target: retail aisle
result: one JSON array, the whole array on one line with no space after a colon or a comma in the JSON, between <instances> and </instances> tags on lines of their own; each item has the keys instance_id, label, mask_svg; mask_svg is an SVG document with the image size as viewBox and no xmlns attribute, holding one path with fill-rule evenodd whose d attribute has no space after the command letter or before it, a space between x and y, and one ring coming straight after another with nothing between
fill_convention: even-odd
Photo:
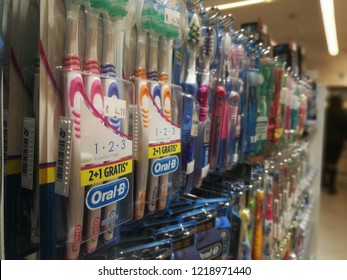
<instances>
[{"instance_id":1,"label":"retail aisle","mask_svg":"<svg viewBox=\"0 0 347 280\"><path fill-rule=\"evenodd\" d=\"M339 162L339 170L337 179L337 189L338 193L335 195L329 195L326 191L322 189L320 201L320 214L319 218L317 247L316 254L316 258L322 260L347 260L347 143Z\"/></svg>"}]
</instances>

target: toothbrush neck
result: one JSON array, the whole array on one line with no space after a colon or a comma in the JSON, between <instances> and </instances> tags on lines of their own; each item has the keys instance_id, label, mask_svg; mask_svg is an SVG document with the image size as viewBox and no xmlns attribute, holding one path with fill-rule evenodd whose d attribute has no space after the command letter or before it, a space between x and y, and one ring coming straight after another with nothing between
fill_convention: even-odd
<instances>
[{"instance_id":1,"label":"toothbrush neck","mask_svg":"<svg viewBox=\"0 0 347 280\"><path fill-rule=\"evenodd\" d=\"M98 19L96 15L92 13L88 12L87 15L87 32L86 47L86 51L85 60L88 61L93 60L97 60L97 31Z\"/></svg>"},{"instance_id":2,"label":"toothbrush neck","mask_svg":"<svg viewBox=\"0 0 347 280\"><path fill-rule=\"evenodd\" d=\"M109 18L104 19L104 28L103 55L103 60L102 64L104 65L111 64L115 65L114 58L114 49L115 45L114 34L114 30L113 25Z\"/></svg>"},{"instance_id":3,"label":"toothbrush neck","mask_svg":"<svg viewBox=\"0 0 347 280\"><path fill-rule=\"evenodd\" d=\"M65 52L65 56L78 56L78 15L79 7L75 5L71 4L69 4L67 9L66 18L67 21L66 26L66 33Z\"/></svg>"},{"instance_id":4,"label":"toothbrush neck","mask_svg":"<svg viewBox=\"0 0 347 280\"><path fill-rule=\"evenodd\" d=\"M147 77L146 71L145 68L145 59L146 39L146 33L140 30L138 30L137 43L137 48L136 63L135 76L142 79L146 79Z\"/></svg>"},{"instance_id":5,"label":"toothbrush neck","mask_svg":"<svg viewBox=\"0 0 347 280\"><path fill-rule=\"evenodd\" d=\"M160 80L166 83L168 82L168 60L170 59L169 55L169 51L171 46L170 40L163 38L160 41L160 45L159 49L161 60L160 58L159 65L159 80Z\"/></svg>"},{"instance_id":6,"label":"toothbrush neck","mask_svg":"<svg viewBox=\"0 0 347 280\"><path fill-rule=\"evenodd\" d=\"M191 83L196 83L196 51L192 50L191 51L189 57L188 71L187 75L186 82Z\"/></svg>"},{"instance_id":7,"label":"toothbrush neck","mask_svg":"<svg viewBox=\"0 0 347 280\"><path fill-rule=\"evenodd\" d=\"M208 67L204 69L204 71L202 75L201 81L201 85L209 86L210 82L210 74L209 65Z\"/></svg>"},{"instance_id":8,"label":"toothbrush neck","mask_svg":"<svg viewBox=\"0 0 347 280\"><path fill-rule=\"evenodd\" d=\"M149 50L148 73L148 79L157 81L158 79L158 38L156 35L152 34L151 33L149 42L149 46L150 52Z\"/></svg>"}]
</instances>

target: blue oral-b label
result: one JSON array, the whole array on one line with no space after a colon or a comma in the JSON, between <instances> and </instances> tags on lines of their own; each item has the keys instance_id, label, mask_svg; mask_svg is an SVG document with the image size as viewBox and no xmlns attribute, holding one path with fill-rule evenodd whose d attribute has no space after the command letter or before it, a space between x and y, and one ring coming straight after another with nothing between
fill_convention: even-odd
<instances>
[{"instance_id":1,"label":"blue oral-b label","mask_svg":"<svg viewBox=\"0 0 347 280\"><path fill-rule=\"evenodd\" d=\"M92 210L98 209L123 199L126 197L129 191L129 182L127 178L122 178L111 183L105 184L101 186L93 188L87 193L86 200L86 204L89 209Z\"/></svg>"},{"instance_id":2,"label":"blue oral-b label","mask_svg":"<svg viewBox=\"0 0 347 280\"><path fill-rule=\"evenodd\" d=\"M177 156L171 156L169 157L163 158L155 160L152 165L151 170L153 175L157 177L158 176L159 176L171 173L177 170L178 169L179 161L179 160Z\"/></svg>"}]
</instances>

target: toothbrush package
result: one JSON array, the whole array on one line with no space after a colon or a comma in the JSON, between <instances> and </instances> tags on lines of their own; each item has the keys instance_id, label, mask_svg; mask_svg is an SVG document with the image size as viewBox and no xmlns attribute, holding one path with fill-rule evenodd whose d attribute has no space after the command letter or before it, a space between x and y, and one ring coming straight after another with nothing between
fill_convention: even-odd
<instances>
[{"instance_id":1,"label":"toothbrush package","mask_svg":"<svg viewBox=\"0 0 347 280\"><path fill-rule=\"evenodd\" d=\"M134 3L120 1L110 6L102 6L96 1L58 1L51 2L41 1L41 15L43 27L41 31L41 59L40 92L45 92L40 97L40 145L41 149L40 160L41 186L46 185L42 192L45 202L41 206L44 238L41 259L81 259L118 240L118 226L132 219L133 199L133 133L135 118L135 89L133 84L118 77L122 76L116 65L118 53L112 42L115 35L122 31L122 23L131 28L134 23ZM61 35L62 26L66 30L64 39Z\"/></svg>"},{"instance_id":2,"label":"toothbrush package","mask_svg":"<svg viewBox=\"0 0 347 280\"><path fill-rule=\"evenodd\" d=\"M38 70L39 16L39 1L15 1L4 1L1 18L4 38L3 80L4 121L4 176L5 180L4 189L5 198L4 202L5 212L4 223L5 233L5 259L14 259L23 258L38 251L39 245L39 194L37 169L38 151L38 98L39 94L38 87Z\"/></svg>"},{"instance_id":3,"label":"toothbrush package","mask_svg":"<svg viewBox=\"0 0 347 280\"><path fill-rule=\"evenodd\" d=\"M181 2L175 2L159 3L145 0L140 2L136 19L136 39L137 47L133 81L136 87L136 101L137 107L135 125L135 147L134 151L136 162L135 172L136 176L134 203L134 217L137 221L147 215L166 208L174 194L179 192L181 167L181 143L182 119L180 112L183 96L181 88L170 83L171 79L171 62L173 43L184 36L183 27L185 26L184 7Z\"/></svg>"}]
</instances>

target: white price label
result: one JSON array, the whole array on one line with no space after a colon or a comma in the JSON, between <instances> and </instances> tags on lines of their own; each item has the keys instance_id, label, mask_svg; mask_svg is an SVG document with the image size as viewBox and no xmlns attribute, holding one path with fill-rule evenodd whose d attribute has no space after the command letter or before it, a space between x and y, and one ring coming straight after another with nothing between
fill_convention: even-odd
<instances>
[{"instance_id":1,"label":"white price label","mask_svg":"<svg viewBox=\"0 0 347 280\"><path fill-rule=\"evenodd\" d=\"M203 180L207 175L209 171L210 167L209 163L207 166L206 164L206 166L202 168L202 175L201 176Z\"/></svg>"},{"instance_id":2,"label":"white price label","mask_svg":"<svg viewBox=\"0 0 347 280\"><path fill-rule=\"evenodd\" d=\"M104 100L104 116L107 117L114 117L124 119L126 116L126 101L117 99L110 97L105 97Z\"/></svg>"},{"instance_id":3,"label":"white price label","mask_svg":"<svg viewBox=\"0 0 347 280\"><path fill-rule=\"evenodd\" d=\"M187 164L187 168L186 175L187 175L191 174L194 170L195 162L195 160L192 161Z\"/></svg>"}]
</instances>

